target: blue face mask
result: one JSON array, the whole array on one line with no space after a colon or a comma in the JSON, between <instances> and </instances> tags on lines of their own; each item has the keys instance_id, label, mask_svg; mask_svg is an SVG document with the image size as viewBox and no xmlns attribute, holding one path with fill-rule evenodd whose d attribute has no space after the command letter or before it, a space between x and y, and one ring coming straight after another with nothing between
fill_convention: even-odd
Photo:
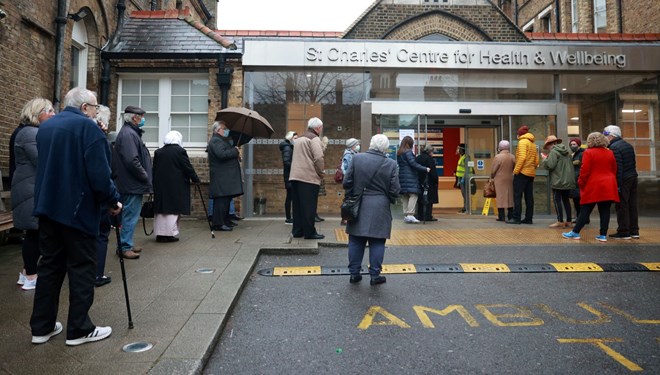
<instances>
[{"instance_id":1,"label":"blue face mask","mask_svg":"<svg viewBox=\"0 0 660 375\"><path fill-rule=\"evenodd\" d=\"M138 127L141 128L145 125L146 121L144 117L143 117L140 122L139 124L138 122Z\"/></svg>"},{"instance_id":2,"label":"blue face mask","mask_svg":"<svg viewBox=\"0 0 660 375\"><path fill-rule=\"evenodd\" d=\"M223 132L222 136L226 138L229 137L230 131L229 129L224 129Z\"/></svg>"}]
</instances>

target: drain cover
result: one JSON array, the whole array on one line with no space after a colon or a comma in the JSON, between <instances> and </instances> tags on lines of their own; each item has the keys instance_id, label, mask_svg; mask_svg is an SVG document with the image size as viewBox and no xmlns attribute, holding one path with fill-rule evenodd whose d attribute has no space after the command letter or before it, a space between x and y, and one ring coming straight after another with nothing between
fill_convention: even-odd
<instances>
[{"instance_id":1,"label":"drain cover","mask_svg":"<svg viewBox=\"0 0 660 375\"><path fill-rule=\"evenodd\" d=\"M215 271L215 269L209 268L201 268L194 271L197 273L207 274L214 273Z\"/></svg>"},{"instance_id":2,"label":"drain cover","mask_svg":"<svg viewBox=\"0 0 660 375\"><path fill-rule=\"evenodd\" d=\"M126 345L122 347L123 352L136 353L144 352L149 350L154 346L150 343L144 342L134 342L136 343L131 343Z\"/></svg>"}]
</instances>

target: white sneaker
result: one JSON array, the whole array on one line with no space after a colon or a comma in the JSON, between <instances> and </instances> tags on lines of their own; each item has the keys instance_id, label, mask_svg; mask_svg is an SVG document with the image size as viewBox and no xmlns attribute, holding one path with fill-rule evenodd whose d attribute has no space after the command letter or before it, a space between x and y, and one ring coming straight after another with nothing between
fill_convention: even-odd
<instances>
[{"instance_id":1,"label":"white sneaker","mask_svg":"<svg viewBox=\"0 0 660 375\"><path fill-rule=\"evenodd\" d=\"M73 346L84 344L84 343L98 341L106 338L110 336L112 332L111 327L103 327L97 326L94 331L85 336L78 338L79 339L66 340L66 345Z\"/></svg>"},{"instance_id":2,"label":"white sneaker","mask_svg":"<svg viewBox=\"0 0 660 375\"><path fill-rule=\"evenodd\" d=\"M37 281L37 277L36 277L32 280L27 279L27 277L25 277L25 280L22 287L20 288L23 290L34 290L36 287Z\"/></svg>"},{"instance_id":3,"label":"white sneaker","mask_svg":"<svg viewBox=\"0 0 660 375\"><path fill-rule=\"evenodd\" d=\"M24 285L24 284L26 280L26 276L21 272L19 272L19 277L16 283L18 285Z\"/></svg>"},{"instance_id":4,"label":"white sneaker","mask_svg":"<svg viewBox=\"0 0 660 375\"><path fill-rule=\"evenodd\" d=\"M406 218L408 218L410 223L417 223L421 222L415 217L416 216L410 215Z\"/></svg>"},{"instance_id":5,"label":"white sneaker","mask_svg":"<svg viewBox=\"0 0 660 375\"><path fill-rule=\"evenodd\" d=\"M56 322L55 326L52 332L44 336L32 336L32 343L35 344L42 344L47 342L52 337L62 332L63 327L61 323L60 322Z\"/></svg>"},{"instance_id":6,"label":"white sneaker","mask_svg":"<svg viewBox=\"0 0 660 375\"><path fill-rule=\"evenodd\" d=\"M410 216L405 216L403 220L405 224L406 223L411 223Z\"/></svg>"}]
</instances>

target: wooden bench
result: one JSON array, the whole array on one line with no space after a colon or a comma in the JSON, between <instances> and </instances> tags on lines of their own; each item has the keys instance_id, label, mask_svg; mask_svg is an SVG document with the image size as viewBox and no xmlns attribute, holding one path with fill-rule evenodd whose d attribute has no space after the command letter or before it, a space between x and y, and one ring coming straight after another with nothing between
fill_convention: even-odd
<instances>
[{"instance_id":1,"label":"wooden bench","mask_svg":"<svg viewBox=\"0 0 660 375\"><path fill-rule=\"evenodd\" d=\"M12 212L0 212L0 232L8 230L12 228L13 228L13 221Z\"/></svg>"}]
</instances>

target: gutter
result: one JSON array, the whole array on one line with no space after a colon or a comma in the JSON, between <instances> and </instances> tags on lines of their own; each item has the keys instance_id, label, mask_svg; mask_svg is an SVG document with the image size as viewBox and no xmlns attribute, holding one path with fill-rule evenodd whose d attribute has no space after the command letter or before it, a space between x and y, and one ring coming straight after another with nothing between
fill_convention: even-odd
<instances>
[{"instance_id":1,"label":"gutter","mask_svg":"<svg viewBox=\"0 0 660 375\"><path fill-rule=\"evenodd\" d=\"M62 81L61 83L62 77L64 54L64 47L67 18L67 0L58 0L58 6L57 15L55 20L56 24L56 34L55 38L56 50L56 56L54 78L53 107L58 113L60 107L61 99Z\"/></svg>"}]
</instances>

